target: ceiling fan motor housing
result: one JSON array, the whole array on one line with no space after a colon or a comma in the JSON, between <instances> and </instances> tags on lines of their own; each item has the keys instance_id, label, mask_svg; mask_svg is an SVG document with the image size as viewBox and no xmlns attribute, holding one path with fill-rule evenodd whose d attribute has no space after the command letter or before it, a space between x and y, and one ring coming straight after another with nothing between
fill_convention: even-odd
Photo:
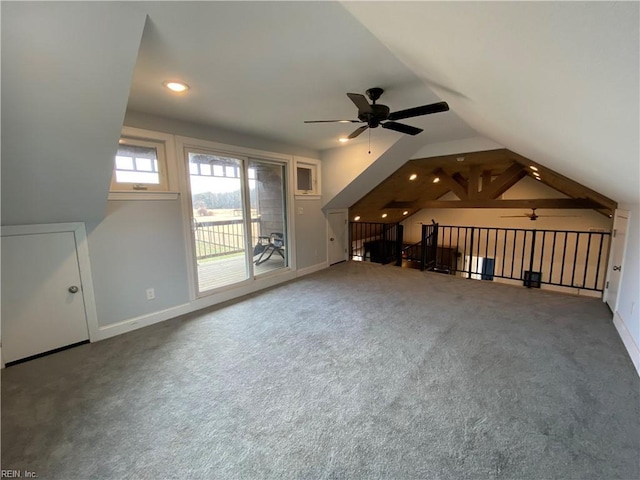
<instances>
[{"instance_id":1,"label":"ceiling fan motor housing","mask_svg":"<svg viewBox=\"0 0 640 480\"><path fill-rule=\"evenodd\" d=\"M374 128L380 125L380 122L387 120L390 112L390 108L388 106L380 104L374 104L370 106L371 108L371 112L359 112L358 119L363 122L367 123L370 128Z\"/></svg>"}]
</instances>

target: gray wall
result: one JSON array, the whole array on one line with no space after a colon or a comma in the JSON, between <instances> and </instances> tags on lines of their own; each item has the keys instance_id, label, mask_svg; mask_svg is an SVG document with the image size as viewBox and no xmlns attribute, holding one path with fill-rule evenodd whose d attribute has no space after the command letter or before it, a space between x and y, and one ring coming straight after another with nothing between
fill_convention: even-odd
<instances>
[{"instance_id":1,"label":"gray wall","mask_svg":"<svg viewBox=\"0 0 640 480\"><path fill-rule=\"evenodd\" d=\"M99 324L105 326L189 303L187 260L180 200L135 201L108 201L107 216L101 221L87 224L88 237ZM293 213L296 238L295 248L298 269L317 265L326 261L326 223L321 210L321 200L296 200ZM206 130L208 140L226 143L232 138L238 146L255 148L281 153L285 150L302 154L314 153L305 151L300 152L294 147L287 146L235 134L230 137L226 131L216 136L217 130L166 119L135 115L127 125L197 138ZM155 288L156 300L146 301L146 288ZM296 215L298 205L302 206L304 214Z\"/></svg>"},{"instance_id":2,"label":"gray wall","mask_svg":"<svg viewBox=\"0 0 640 480\"><path fill-rule=\"evenodd\" d=\"M161 201L108 201L107 217L98 224L88 225L88 238L99 325L103 326L115 323L189 302L187 263L182 226L181 209L179 200ZM155 288L156 299L150 301L146 300L146 288Z\"/></svg>"},{"instance_id":3,"label":"gray wall","mask_svg":"<svg viewBox=\"0 0 640 480\"><path fill-rule=\"evenodd\" d=\"M98 220L104 216L113 161L125 111L138 49L146 18L145 13L126 2L2 2L2 224L10 225Z\"/></svg>"}]
</instances>

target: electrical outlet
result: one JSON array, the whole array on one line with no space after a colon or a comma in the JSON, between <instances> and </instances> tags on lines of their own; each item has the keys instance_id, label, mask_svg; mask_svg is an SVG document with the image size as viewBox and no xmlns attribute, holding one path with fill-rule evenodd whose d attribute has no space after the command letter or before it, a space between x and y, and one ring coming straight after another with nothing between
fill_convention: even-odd
<instances>
[{"instance_id":1,"label":"electrical outlet","mask_svg":"<svg viewBox=\"0 0 640 480\"><path fill-rule=\"evenodd\" d=\"M154 288L148 288L146 291L146 296L147 300L151 300L155 299L155 292Z\"/></svg>"}]
</instances>

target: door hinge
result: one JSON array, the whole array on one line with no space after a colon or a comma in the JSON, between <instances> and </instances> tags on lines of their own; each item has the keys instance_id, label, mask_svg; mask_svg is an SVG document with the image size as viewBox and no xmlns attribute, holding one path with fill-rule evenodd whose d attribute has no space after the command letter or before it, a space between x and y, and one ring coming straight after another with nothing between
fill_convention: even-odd
<instances>
[{"instance_id":1,"label":"door hinge","mask_svg":"<svg viewBox=\"0 0 640 480\"><path fill-rule=\"evenodd\" d=\"M606 284L605 289L608 289L609 287L609 281L607 281Z\"/></svg>"},{"instance_id":2,"label":"door hinge","mask_svg":"<svg viewBox=\"0 0 640 480\"><path fill-rule=\"evenodd\" d=\"M612 235L614 239L616 236L617 231L618 230L614 229Z\"/></svg>"}]
</instances>

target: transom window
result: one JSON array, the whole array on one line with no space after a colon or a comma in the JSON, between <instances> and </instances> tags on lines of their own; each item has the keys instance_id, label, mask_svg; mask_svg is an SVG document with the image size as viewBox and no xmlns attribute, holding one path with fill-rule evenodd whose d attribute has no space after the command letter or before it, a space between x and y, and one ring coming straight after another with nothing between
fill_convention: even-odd
<instances>
[{"instance_id":1,"label":"transom window","mask_svg":"<svg viewBox=\"0 0 640 480\"><path fill-rule=\"evenodd\" d=\"M115 160L111 186L112 191L132 190L137 191L167 191L167 181L164 142L123 137L120 140Z\"/></svg>"}]
</instances>

